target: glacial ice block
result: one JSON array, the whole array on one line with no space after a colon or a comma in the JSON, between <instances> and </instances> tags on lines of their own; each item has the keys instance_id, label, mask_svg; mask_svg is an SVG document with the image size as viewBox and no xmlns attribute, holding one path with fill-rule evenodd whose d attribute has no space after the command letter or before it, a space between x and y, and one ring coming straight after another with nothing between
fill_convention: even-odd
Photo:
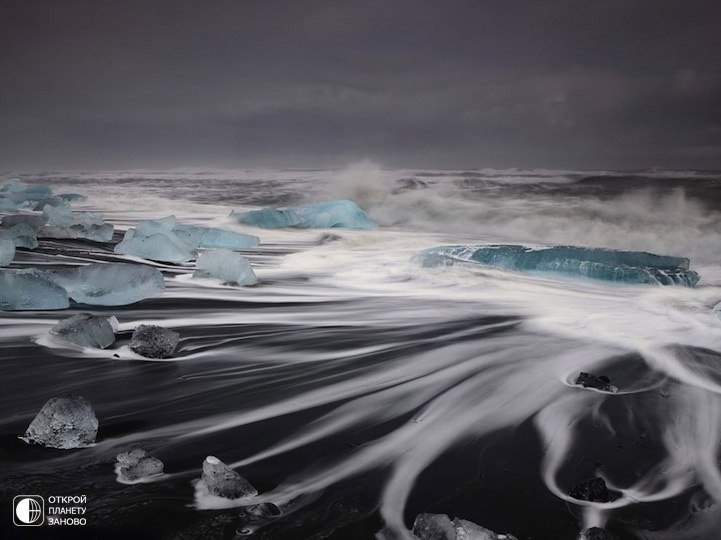
<instances>
[{"instance_id":1,"label":"glacial ice block","mask_svg":"<svg viewBox=\"0 0 721 540\"><path fill-rule=\"evenodd\" d=\"M3 220L2 226L0 226L0 238L12 240L16 247L22 247L32 249L38 246L38 243L35 228L28 222L19 221L15 222L9 221L7 223ZM9 218L14 216L5 216Z\"/></svg>"},{"instance_id":2,"label":"glacial ice block","mask_svg":"<svg viewBox=\"0 0 721 540\"><path fill-rule=\"evenodd\" d=\"M0 267L4 267L9 266L12 261L15 255L15 245L13 241L5 238L0 237Z\"/></svg>"},{"instance_id":3,"label":"glacial ice block","mask_svg":"<svg viewBox=\"0 0 721 540\"><path fill-rule=\"evenodd\" d=\"M40 276L35 274L33 270L0 270L0 310L52 310L65 309L69 307L68 294L63 288Z\"/></svg>"},{"instance_id":4,"label":"glacial ice block","mask_svg":"<svg viewBox=\"0 0 721 540\"><path fill-rule=\"evenodd\" d=\"M95 316L89 313L82 313L60 321L50 329L50 333L70 342L82 346L104 349L115 343L115 331L118 325L117 320L114 316L109 317Z\"/></svg>"},{"instance_id":5,"label":"glacial ice block","mask_svg":"<svg viewBox=\"0 0 721 540\"><path fill-rule=\"evenodd\" d=\"M46 222L38 229L38 235L42 237L55 238L67 238L71 239L82 238L100 242L108 242L112 240L114 228L111 224L106 224L100 215L87 212L74 212L67 206L56 206L46 205L43 209L43 216Z\"/></svg>"},{"instance_id":6,"label":"glacial ice block","mask_svg":"<svg viewBox=\"0 0 721 540\"><path fill-rule=\"evenodd\" d=\"M237 250L253 248L258 245L260 240L257 236L234 232L216 228L208 228L196 226L184 225L178 225L171 230L177 236L195 247L210 248L221 248Z\"/></svg>"},{"instance_id":7,"label":"glacial ice block","mask_svg":"<svg viewBox=\"0 0 721 540\"><path fill-rule=\"evenodd\" d=\"M23 438L27 442L60 449L67 449L87 447L94 443L97 435L98 421L90 403L81 396L69 396L67 397L55 397L48 400L33 420L27 429Z\"/></svg>"},{"instance_id":8,"label":"glacial ice block","mask_svg":"<svg viewBox=\"0 0 721 540\"><path fill-rule=\"evenodd\" d=\"M256 211L238 213L231 212L230 218L240 223L271 229L291 227L300 228L337 228L360 229L373 229L377 227L375 223L363 210L350 200L336 200L311 205L272 209L268 208Z\"/></svg>"},{"instance_id":9,"label":"glacial ice block","mask_svg":"<svg viewBox=\"0 0 721 540\"><path fill-rule=\"evenodd\" d=\"M159 232L143 237L130 228L126 234L123 240L115 246L114 251L119 254L133 255L150 260L179 264L194 260L197 256L197 252L191 245L169 232Z\"/></svg>"},{"instance_id":10,"label":"glacial ice block","mask_svg":"<svg viewBox=\"0 0 721 540\"><path fill-rule=\"evenodd\" d=\"M435 266L460 262L472 262L522 271L550 272L582 276L590 278L617 282L671 285L681 285L693 287L700 279L696 272L689 270L689 260L685 258L657 255L652 253L566 246L533 248L519 245L490 245L488 246L443 246L427 249L421 252L420 257L424 266Z\"/></svg>"},{"instance_id":11,"label":"glacial ice block","mask_svg":"<svg viewBox=\"0 0 721 540\"><path fill-rule=\"evenodd\" d=\"M134 482L140 479L162 474L164 469L164 465L161 460L151 456L143 449L135 449L131 451L118 454L116 459L119 466L119 474L123 480Z\"/></svg>"},{"instance_id":12,"label":"glacial ice block","mask_svg":"<svg viewBox=\"0 0 721 540\"><path fill-rule=\"evenodd\" d=\"M255 496L259 493L247 480L216 457L212 456L208 456L203 463L201 481L212 495L232 499Z\"/></svg>"},{"instance_id":13,"label":"glacial ice block","mask_svg":"<svg viewBox=\"0 0 721 540\"><path fill-rule=\"evenodd\" d=\"M497 533L469 521L457 518L451 521L447 515L443 514L437 514L423 513L417 515L413 526L412 533L414 537L419 540L517 540L514 535Z\"/></svg>"},{"instance_id":14,"label":"glacial ice block","mask_svg":"<svg viewBox=\"0 0 721 540\"><path fill-rule=\"evenodd\" d=\"M160 295L165 289L164 278L159 270L145 265L122 263L94 263L84 266L65 269L49 270L33 270L37 275L51 281L66 290L68 295L76 302L94 305L127 305L151 297Z\"/></svg>"},{"instance_id":15,"label":"glacial ice block","mask_svg":"<svg viewBox=\"0 0 721 540\"><path fill-rule=\"evenodd\" d=\"M241 285L252 285L257 283L257 278L247 259L238 253L225 249L219 249L215 250L209 250L201 254L197 260L196 267L193 277L202 278L206 278L210 277L219 279L225 283Z\"/></svg>"}]
</instances>

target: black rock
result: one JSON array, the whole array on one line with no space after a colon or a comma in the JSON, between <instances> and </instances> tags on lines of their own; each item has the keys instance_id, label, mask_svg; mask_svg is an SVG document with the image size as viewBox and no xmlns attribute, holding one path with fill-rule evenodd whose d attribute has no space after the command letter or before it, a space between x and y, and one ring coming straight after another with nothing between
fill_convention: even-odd
<instances>
[{"instance_id":1,"label":"black rock","mask_svg":"<svg viewBox=\"0 0 721 540\"><path fill-rule=\"evenodd\" d=\"M136 353L149 358L166 358L172 356L178 344L179 338L179 334L171 330L154 325L139 325L133 333L130 343L130 348Z\"/></svg>"},{"instance_id":2,"label":"black rock","mask_svg":"<svg viewBox=\"0 0 721 540\"><path fill-rule=\"evenodd\" d=\"M618 540L618 536L602 528L597 527L593 527L582 531L581 535L580 540Z\"/></svg>"},{"instance_id":3,"label":"black rock","mask_svg":"<svg viewBox=\"0 0 721 540\"><path fill-rule=\"evenodd\" d=\"M576 499L581 500L595 502L610 502L610 495L603 478L598 477L587 481L579 483L570 492L570 496Z\"/></svg>"},{"instance_id":4,"label":"black rock","mask_svg":"<svg viewBox=\"0 0 721 540\"><path fill-rule=\"evenodd\" d=\"M610 384L610 379L604 375L598 376L584 372L581 372L575 382L576 385L580 385L586 388L593 388L604 391L614 393L618 391L618 388Z\"/></svg>"}]
</instances>

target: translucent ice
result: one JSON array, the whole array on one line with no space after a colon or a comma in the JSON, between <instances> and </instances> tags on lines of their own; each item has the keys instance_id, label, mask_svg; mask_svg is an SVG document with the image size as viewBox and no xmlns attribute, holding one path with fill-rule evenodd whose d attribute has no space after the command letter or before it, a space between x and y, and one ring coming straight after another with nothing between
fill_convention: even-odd
<instances>
[{"instance_id":1,"label":"translucent ice","mask_svg":"<svg viewBox=\"0 0 721 540\"><path fill-rule=\"evenodd\" d=\"M118 454L116 458L119 466L119 473L122 479L133 482L139 479L161 474L163 473L164 465L160 460L147 454L146 450L140 449L136 449L129 452Z\"/></svg>"},{"instance_id":2,"label":"translucent ice","mask_svg":"<svg viewBox=\"0 0 721 540\"><path fill-rule=\"evenodd\" d=\"M49 447L63 449L81 448L94 444L98 428L98 421L90 403L81 396L60 397L55 397L48 400L33 420L27 429L23 438L26 442L39 444Z\"/></svg>"},{"instance_id":3,"label":"translucent ice","mask_svg":"<svg viewBox=\"0 0 721 540\"><path fill-rule=\"evenodd\" d=\"M499 534L466 520L455 518L452 522L446 514L430 514L424 513L417 516L414 523L412 532L414 537L420 540L518 540L510 534Z\"/></svg>"},{"instance_id":4,"label":"translucent ice","mask_svg":"<svg viewBox=\"0 0 721 540\"><path fill-rule=\"evenodd\" d=\"M182 263L194 260L197 256L196 248L202 247L211 248L244 249L255 247L259 242L259 237L215 228L208 228L197 226L179 224L175 216L168 216L159 219L139 222L135 229L129 229L121 243L116 246L115 252L134 255L152 260L175 263Z\"/></svg>"},{"instance_id":5,"label":"translucent ice","mask_svg":"<svg viewBox=\"0 0 721 540\"><path fill-rule=\"evenodd\" d=\"M216 457L212 456L208 456L203 464L203 470L200 482L204 484L210 494L217 496L232 499L255 496L259 493L247 480L234 470L230 468Z\"/></svg>"},{"instance_id":6,"label":"translucent ice","mask_svg":"<svg viewBox=\"0 0 721 540\"><path fill-rule=\"evenodd\" d=\"M102 217L97 214L86 212L73 212L68 206L54 206L46 205L43 210L43 215L45 219L45 224L39 228L38 235L42 237L55 238L83 238L100 242L109 242L112 238L114 230L112 225L104 223Z\"/></svg>"},{"instance_id":7,"label":"translucent ice","mask_svg":"<svg viewBox=\"0 0 721 540\"><path fill-rule=\"evenodd\" d=\"M220 229L185 225L178 225L172 229L172 232L195 247L212 248L223 248L236 250L245 249L256 247L259 243L259 237Z\"/></svg>"},{"instance_id":8,"label":"translucent ice","mask_svg":"<svg viewBox=\"0 0 721 540\"><path fill-rule=\"evenodd\" d=\"M689 269L689 260L684 258L656 255L651 253L568 246L541 248L534 248L517 245L491 245L487 246L442 246L425 250L420 253L424 266L433 266L458 262L474 262L517 270L562 273L610 281L633 283L648 283L666 285L676 284L692 287L698 282L699 275Z\"/></svg>"},{"instance_id":9,"label":"translucent ice","mask_svg":"<svg viewBox=\"0 0 721 540\"><path fill-rule=\"evenodd\" d=\"M117 328L117 320L114 316L109 317L97 316L87 313L82 313L60 321L60 322L50 329L50 333L70 342L81 346L99 348L103 349L111 345L115 342L115 332Z\"/></svg>"},{"instance_id":10,"label":"translucent ice","mask_svg":"<svg viewBox=\"0 0 721 540\"><path fill-rule=\"evenodd\" d=\"M241 223L270 229L290 227L303 228L338 228L361 229L376 229L376 223L360 208L353 202L349 200L336 200L327 202L305 206L269 209L239 213L231 212L231 218Z\"/></svg>"},{"instance_id":11,"label":"translucent ice","mask_svg":"<svg viewBox=\"0 0 721 540\"><path fill-rule=\"evenodd\" d=\"M22 247L32 249L38 246L38 244L35 227L31 226L32 221L25 222L19 220L15 222L11 221L6 222L4 217L2 225L0 228L0 238L12 240L16 247ZM6 216L7 219L15 216Z\"/></svg>"},{"instance_id":12,"label":"translucent ice","mask_svg":"<svg viewBox=\"0 0 721 540\"><path fill-rule=\"evenodd\" d=\"M15 255L15 245L13 241L5 238L0 237L0 267L4 267L9 265L12 261Z\"/></svg>"},{"instance_id":13,"label":"translucent ice","mask_svg":"<svg viewBox=\"0 0 721 540\"><path fill-rule=\"evenodd\" d=\"M69 297L79 303L95 305L126 305L161 294L165 288L164 279L159 270L145 265L120 263L93 263L85 266L66 269L50 270L33 270L39 276L51 281L66 290Z\"/></svg>"},{"instance_id":14,"label":"translucent ice","mask_svg":"<svg viewBox=\"0 0 721 540\"><path fill-rule=\"evenodd\" d=\"M32 270L1 270L0 275L0 310L55 310L69 307L68 293L61 287L38 275Z\"/></svg>"},{"instance_id":15,"label":"translucent ice","mask_svg":"<svg viewBox=\"0 0 721 540\"><path fill-rule=\"evenodd\" d=\"M219 249L215 250L209 250L201 254L197 260L196 267L193 277L198 277L203 278L210 277L219 279L225 283L241 285L251 285L257 283L257 278L247 259L238 253L225 249Z\"/></svg>"},{"instance_id":16,"label":"translucent ice","mask_svg":"<svg viewBox=\"0 0 721 540\"><path fill-rule=\"evenodd\" d=\"M172 356L179 342L179 334L171 330L154 325L139 325L134 331L130 343L130 348L136 353L149 358L166 358Z\"/></svg>"}]
</instances>

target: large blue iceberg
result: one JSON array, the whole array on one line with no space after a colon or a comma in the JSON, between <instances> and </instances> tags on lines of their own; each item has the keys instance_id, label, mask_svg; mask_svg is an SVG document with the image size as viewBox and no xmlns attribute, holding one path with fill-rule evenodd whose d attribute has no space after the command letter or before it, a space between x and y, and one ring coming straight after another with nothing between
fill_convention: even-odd
<instances>
[{"instance_id":1,"label":"large blue iceberg","mask_svg":"<svg viewBox=\"0 0 721 540\"><path fill-rule=\"evenodd\" d=\"M700 278L696 272L689 270L689 260L685 258L656 255L652 253L569 246L547 247L536 248L518 245L490 245L488 246L442 246L428 249L421 252L420 257L424 266L435 266L457 262L470 262L523 271L551 272L574 275L614 282L694 286Z\"/></svg>"},{"instance_id":2,"label":"large blue iceberg","mask_svg":"<svg viewBox=\"0 0 721 540\"><path fill-rule=\"evenodd\" d=\"M271 209L267 208L258 211L240 212L231 212L230 217L240 223L270 229L291 227L298 228L337 228L360 229L374 229L378 226L363 210L350 200L336 200L312 205Z\"/></svg>"},{"instance_id":3,"label":"large blue iceberg","mask_svg":"<svg viewBox=\"0 0 721 540\"><path fill-rule=\"evenodd\" d=\"M174 216L168 216L160 219L139 222L136 228L128 230L123 240L115 248L116 253L133 255L152 260L175 263L184 263L198 258L196 248L212 248L245 249L257 246L259 242L259 237L220 229L180 224Z\"/></svg>"}]
</instances>

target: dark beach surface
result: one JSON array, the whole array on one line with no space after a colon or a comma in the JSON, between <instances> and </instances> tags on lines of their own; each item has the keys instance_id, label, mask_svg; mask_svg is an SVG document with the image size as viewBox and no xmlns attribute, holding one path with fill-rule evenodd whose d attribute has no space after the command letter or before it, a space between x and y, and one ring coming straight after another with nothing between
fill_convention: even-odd
<instances>
[{"instance_id":1,"label":"dark beach surface","mask_svg":"<svg viewBox=\"0 0 721 540\"><path fill-rule=\"evenodd\" d=\"M12 268L127 261L159 267L167 281L164 295L121 307L73 305L65 311L0 311L0 477L0 529L6 538L173 538L346 539L395 538L422 512L447 513L523 539L574 540L583 528L601 525L624 539L714 539L721 524L719 454L721 437L721 322L713 309L721 300L721 179L709 172L376 171L371 174L351 171L289 171L26 174L20 179L90 196L72 208L100 212L117 230L112 243L44 239L35 250L18 249ZM702 279L695 288L620 284L468 266L426 270L414 257L421 249L443 244L481 244L490 242L608 247L688 257ZM186 222L257 234L261 246L243 251L258 275L258 285L238 288L189 278L194 268L127 259L112 252L125 227L171 214ZM229 222L229 210L302 203L342 197L355 199L381 226L375 231L259 230ZM49 397L77 394L92 402L100 424L95 447L56 451L17 439ZM87 496L85 527L14 527L9 503L18 494ZM273 503L262 512L241 502L220 507L193 486L208 454L234 467L259 490L254 504ZM59 320L81 312L118 317L117 343L108 350L77 349L49 337L48 330ZM179 332L180 344L173 358L152 361L138 356L127 347L134 327L154 323ZM151 482L127 485L115 480L115 455L140 446L165 463L165 475ZM578 484L599 477L606 480L610 502L580 502L569 495ZM619 392L609 393L573 385L580 371L607 375Z\"/></svg>"}]
</instances>

